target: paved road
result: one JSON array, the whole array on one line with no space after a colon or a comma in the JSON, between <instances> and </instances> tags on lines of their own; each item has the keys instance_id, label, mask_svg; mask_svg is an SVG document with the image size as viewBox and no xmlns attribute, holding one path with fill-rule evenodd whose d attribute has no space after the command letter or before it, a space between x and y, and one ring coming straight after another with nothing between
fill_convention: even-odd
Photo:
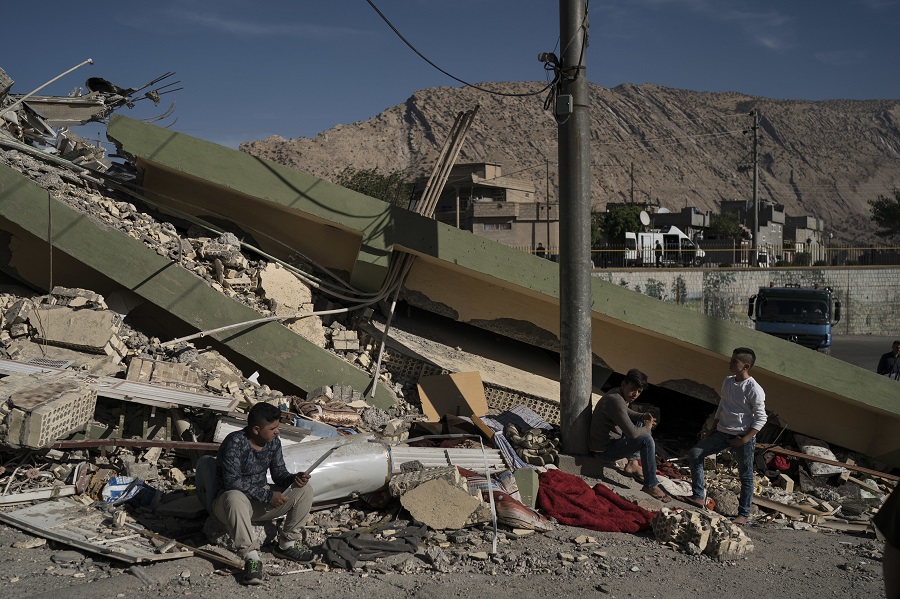
<instances>
[{"instance_id":1,"label":"paved road","mask_svg":"<svg viewBox=\"0 0 900 599\"><path fill-rule=\"evenodd\" d=\"M882 354L891 350L892 341L900 338L900 333L896 336L848 335L838 335L833 338L832 356L841 360L871 371L875 371L879 359Z\"/></svg>"}]
</instances>

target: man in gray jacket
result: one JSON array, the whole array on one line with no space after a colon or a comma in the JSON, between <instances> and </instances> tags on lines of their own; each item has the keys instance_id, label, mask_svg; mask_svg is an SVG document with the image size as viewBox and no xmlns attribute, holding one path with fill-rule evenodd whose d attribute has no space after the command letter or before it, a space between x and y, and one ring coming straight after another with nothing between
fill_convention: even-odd
<instances>
[{"instance_id":1,"label":"man in gray jacket","mask_svg":"<svg viewBox=\"0 0 900 599\"><path fill-rule=\"evenodd\" d=\"M656 422L652 414L633 411L629 407L640 395L648 384L646 375L637 369L630 369L618 388L610 389L598 403L592 414L589 442L589 448L596 455L612 460L623 458L629 459L623 471L643 484L642 491L665 503L672 499L659 488L656 474L656 464L655 443L650 432Z\"/></svg>"}]
</instances>

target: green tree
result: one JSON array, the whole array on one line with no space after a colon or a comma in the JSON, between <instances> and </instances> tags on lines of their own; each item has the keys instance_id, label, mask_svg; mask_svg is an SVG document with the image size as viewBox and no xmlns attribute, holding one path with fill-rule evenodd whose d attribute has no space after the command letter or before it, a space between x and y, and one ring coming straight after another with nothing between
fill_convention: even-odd
<instances>
[{"instance_id":1,"label":"green tree","mask_svg":"<svg viewBox=\"0 0 900 599\"><path fill-rule=\"evenodd\" d=\"M892 192L893 198L880 194L876 199L867 201L871 209L873 220L880 229L875 233L882 237L888 238L900 236L900 189L895 188Z\"/></svg>"},{"instance_id":2,"label":"green tree","mask_svg":"<svg viewBox=\"0 0 900 599\"><path fill-rule=\"evenodd\" d=\"M409 209L414 193L414 185L406 180L402 171L398 170L383 172L376 167L371 169L358 169L351 166L344 169L338 177L336 183L344 187L381 200L402 208Z\"/></svg>"},{"instance_id":3,"label":"green tree","mask_svg":"<svg viewBox=\"0 0 900 599\"><path fill-rule=\"evenodd\" d=\"M606 236L610 244L624 244L625 240L625 233L640 231L642 227L640 220L641 207L637 205L627 205L613 208L604 214L598 214L598 227Z\"/></svg>"},{"instance_id":4,"label":"green tree","mask_svg":"<svg viewBox=\"0 0 900 599\"><path fill-rule=\"evenodd\" d=\"M717 238L726 239L738 238L741 234L741 229L737 214L733 213L723 213L712 217L708 229L709 235Z\"/></svg>"},{"instance_id":5,"label":"green tree","mask_svg":"<svg viewBox=\"0 0 900 599\"><path fill-rule=\"evenodd\" d=\"M809 266L812 261L812 257L810 253L806 252L798 252L794 254L793 263L796 266Z\"/></svg>"},{"instance_id":6,"label":"green tree","mask_svg":"<svg viewBox=\"0 0 900 599\"><path fill-rule=\"evenodd\" d=\"M600 248L603 236L603 213L593 212L592 210L591 215L591 248Z\"/></svg>"}]
</instances>

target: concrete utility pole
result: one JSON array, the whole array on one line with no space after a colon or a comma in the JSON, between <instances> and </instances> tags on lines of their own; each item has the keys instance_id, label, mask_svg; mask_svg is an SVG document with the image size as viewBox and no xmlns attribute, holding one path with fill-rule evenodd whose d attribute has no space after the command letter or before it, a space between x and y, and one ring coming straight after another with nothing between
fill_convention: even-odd
<instances>
[{"instance_id":1,"label":"concrete utility pole","mask_svg":"<svg viewBox=\"0 0 900 599\"><path fill-rule=\"evenodd\" d=\"M571 454L588 454L588 437L590 425L590 400L592 384L590 222L591 218L590 177L590 147L589 94L585 63L587 44L588 18L585 0L560 0L561 79L555 112L559 127L558 154L559 158L560 262L560 421L563 450Z\"/></svg>"},{"instance_id":2,"label":"concrete utility pole","mask_svg":"<svg viewBox=\"0 0 900 599\"><path fill-rule=\"evenodd\" d=\"M759 245L759 215L758 192L758 139L759 117L758 111L754 109L750 114L753 120L751 127L753 136L752 145L752 154L753 184L752 193L754 217L753 221L754 225L752 239L752 254L754 265L758 265Z\"/></svg>"},{"instance_id":3,"label":"concrete utility pole","mask_svg":"<svg viewBox=\"0 0 900 599\"><path fill-rule=\"evenodd\" d=\"M546 187L546 217L547 221L546 225L547 229L547 251L551 246L551 218L550 195L550 185L549 178L550 174L549 159L545 157L545 163L546 171L545 175Z\"/></svg>"}]
</instances>

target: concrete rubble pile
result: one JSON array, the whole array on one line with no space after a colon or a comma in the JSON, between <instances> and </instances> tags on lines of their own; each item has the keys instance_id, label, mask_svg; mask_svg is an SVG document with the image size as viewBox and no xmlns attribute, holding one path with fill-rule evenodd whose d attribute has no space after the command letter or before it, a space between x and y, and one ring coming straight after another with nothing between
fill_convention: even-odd
<instances>
[{"instance_id":1,"label":"concrete rubble pile","mask_svg":"<svg viewBox=\"0 0 900 599\"><path fill-rule=\"evenodd\" d=\"M767 523L778 528L789 528L797 530L838 530L847 532L872 533L871 519L897 485L896 477L860 468L868 474L853 471L857 464L871 462L864 456L847 453L844 463L849 467L831 466L822 470L823 463L814 461L819 456L797 452L799 456L795 460L777 459L777 454L763 449L758 452L752 513L757 524ZM726 451L718 456L707 457L705 461L707 489L706 495L712 510L719 515L730 518L738 515L738 500L740 485L737 466ZM838 460L829 450L832 461ZM884 465L872 464L885 470Z\"/></svg>"},{"instance_id":2,"label":"concrete rubble pile","mask_svg":"<svg viewBox=\"0 0 900 599\"><path fill-rule=\"evenodd\" d=\"M188 530L202 528L209 519L194 491L193 447L215 439L220 417L192 407L166 409L118 402L99 395L84 379L105 376L148 385L235 398L236 414L263 400L291 413L282 438L337 438L352 431L395 443L409 436L409 428L420 416L408 417L414 407L386 411L370 406L358 391L344 384L314 389L303 399L254 383L217 352L181 344L170 348L132 328L100 295L88 290L56 287L47 296L32 295L20 289L0 296L0 355L8 361L4 368L33 361L53 361L53 366L28 374L12 374L0 380L0 456L5 456L0 474L0 504L10 510L34 500L68 501L59 505L68 511L102 507L97 522L81 528L93 530L94 545L116 542L127 526L139 526L164 538L123 550L122 556L153 554L171 557L190 554L187 550L176 551L164 540ZM456 466L435 467L403 463L404 470L382 482L387 494L345 520L346 506L317 512L311 521L332 524L337 517L341 526L311 527L311 536L324 539L333 534L366 527L382 517L383 501L393 496L417 520L427 523L435 538L428 560L443 572L470 554L444 553L459 540L463 548L473 547L477 540L492 541L490 504L483 494L485 476L465 471L476 480L471 489ZM517 493L511 475L496 481L494 488L509 494L524 515L510 518L508 533L497 533L502 541L530 531L552 529L552 524L513 499ZM121 478L137 482L140 492L128 502L113 506L108 503L107 490ZM78 448L79 441L123 440L117 445ZM208 538L228 546L214 524L205 528ZM228 551L212 544L208 548L228 564ZM171 444L142 448L141 440ZM52 449L61 440L76 445ZM37 451L23 455L16 449L28 447ZM14 518L28 517L17 510Z\"/></svg>"}]
</instances>

